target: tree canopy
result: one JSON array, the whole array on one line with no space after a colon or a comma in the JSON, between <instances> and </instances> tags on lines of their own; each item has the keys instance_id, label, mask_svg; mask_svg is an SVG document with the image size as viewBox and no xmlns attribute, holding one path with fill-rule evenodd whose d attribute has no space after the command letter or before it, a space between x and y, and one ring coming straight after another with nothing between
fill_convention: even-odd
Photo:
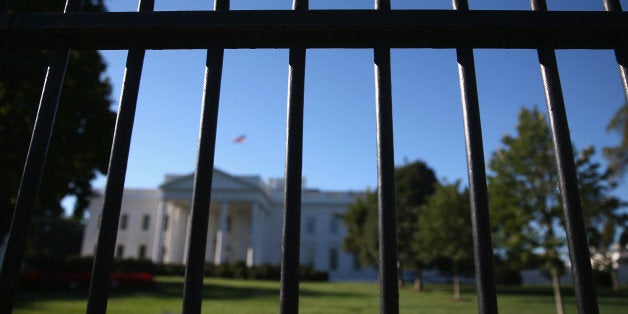
<instances>
[{"instance_id":1,"label":"tree canopy","mask_svg":"<svg viewBox=\"0 0 628 314\"><path fill-rule=\"evenodd\" d=\"M624 246L628 242L626 238L628 215L618 209L624 207L624 202L609 193L615 188L615 171L612 165L606 170L602 172L600 164L590 161L595 152L594 147L588 147L580 152L577 158L576 163L578 170L581 193L581 201L587 227L588 240L592 256L593 267L609 273L614 290L619 290L619 282L616 271L618 266L615 254L619 238L619 245Z\"/></svg>"},{"instance_id":2,"label":"tree canopy","mask_svg":"<svg viewBox=\"0 0 628 314\"><path fill-rule=\"evenodd\" d=\"M66 196L75 196L77 201L73 213L76 220L80 219L92 193L90 182L98 172L105 174L116 113L111 112L111 87L104 73L106 66L98 51L71 51L56 119L38 198L33 231L33 237L43 240L47 238L44 230L49 230L64 215L60 201ZM46 51L19 52L3 48L0 52L0 151L0 175L2 179L0 186L0 237L4 236L8 231L34 122L50 53ZM36 12L61 11L65 5L63 0L47 1L12 1L10 10L16 12L23 11ZM84 1L83 11L101 11L105 9L101 0Z\"/></svg>"},{"instance_id":3,"label":"tree canopy","mask_svg":"<svg viewBox=\"0 0 628 314\"><path fill-rule=\"evenodd\" d=\"M558 281L558 276L565 268L566 240L563 214L557 172L550 131L544 115L536 108L531 110L524 108L520 111L516 136L507 135L502 138L502 146L492 156L489 162L489 168L493 173L489 178L489 195L493 237L499 257L506 260L513 268L539 267L545 270L552 276L557 302L557 310L562 305ZM621 221L619 212L620 202L609 193L615 187L609 179L609 172L600 170L601 166L592 160L594 153L593 148L587 148L576 155L576 162L583 213L587 225L589 242L593 245L606 245L602 239L605 232L610 232L610 225L617 226Z\"/></svg>"},{"instance_id":4,"label":"tree canopy","mask_svg":"<svg viewBox=\"0 0 628 314\"><path fill-rule=\"evenodd\" d=\"M460 180L452 184L445 183L438 186L433 194L428 198L427 203L423 205L419 215L418 223L413 245L419 259L423 264L443 270L453 272L454 276L454 299L460 299L460 292L459 277L461 273L473 271L473 246L469 196L467 189L460 191Z\"/></svg>"},{"instance_id":5,"label":"tree canopy","mask_svg":"<svg viewBox=\"0 0 628 314\"><path fill-rule=\"evenodd\" d=\"M417 229L416 226L421 206L426 202L428 197L433 193L437 182L434 171L420 160L395 168L395 185L398 257L401 268L419 269L419 264L412 243ZM349 208L343 216L343 221L347 227L348 231L343 243L343 248L357 256L363 264L372 265L376 264L378 260L377 205L377 193L373 191L366 191L364 195L358 198Z\"/></svg>"},{"instance_id":6,"label":"tree canopy","mask_svg":"<svg viewBox=\"0 0 628 314\"><path fill-rule=\"evenodd\" d=\"M615 176L622 176L626 173L628 162L628 103L624 103L617 111L607 126L607 131L617 133L621 138L621 142L616 146L604 148L604 155L609 162L609 166Z\"/></svg>"},{"instance_id":7,"label":"tree canopy","mask_svg":"<svg viewBox=\"0 0 628 314\"><path fill-rule=\"evenodd\" d=\"M547 269L560 268L560 261L556 260L564 247L565 240L562 232L556 230L562 223L562 213L557 185L558 184L557 173L549 129L544 116L537 108L530 110L523 108L519 114L519 121L516 128L518 136L505 135L502 139L503 146L493 153L488 165L493 174L489 178L489 196L494 242L500 248L506 248L495 252L513 263L520 263L512 267L521 268L535 259L534 253L540 249L547 255L545 261L550 264L542 265Z\"/></svg>"}]
</instances>

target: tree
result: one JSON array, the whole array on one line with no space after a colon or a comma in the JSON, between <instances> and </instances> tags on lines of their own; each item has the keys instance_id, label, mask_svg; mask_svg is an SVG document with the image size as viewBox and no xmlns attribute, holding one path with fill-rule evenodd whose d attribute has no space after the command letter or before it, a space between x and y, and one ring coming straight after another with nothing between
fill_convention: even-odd
<instances>
[{"instance_id":1,"label":"tree","mask_svg":"<svg viewBox=\"0 0 628 314\"><path fill-rule=\"evenodd\" d=\"M115 115L110 109L111 101L111 87L104 73L106 66L98 51L71 51L70 56L40 190L30 239L46 237L42 232L54 226L66 226L60 201L66 196L76 196L76 202L71 221L78 222L82 217L92 191L90 182L98 172L105 174L113 130ZM0 239L8 233L26 155L50 52L29 51L25 53L3 48L0 52L0 152L0 175L2 179L0 185ZM11 2L11 10L15 12L58 11L63 10L64 0L42 1L29 0ZM101 0L84 1L83 11L101 11L105 9Z\"/></svg>"},{"instance_id":2,"label":"tree","mask_svg":"<svg viewBox=\"0 0 628 314\"><path fill-rule=\"evenodd\" d=\"M412 242L416 231L416 225L420 209L427 199L433 192L437 182L434 171L421 161L417 161L395 168L395 185L398 258L401 270L406 269L412 269L419 270L421 266L416 256L417 252L413 248ZM342 218L348 230L347 235L343 242L343 249L352 253L358 257L363 264L374 265L378 263L377 200L377 193L372 191L366 191L364 195L358 198L349 208Z\"/></svg>"},{"instance_id":3,"label":"tree","mask_svg":"<svg viewBox=\"0 0 628 314\"><path fill-rule=\"evenodd\" d=\"M557 312L564 313L558 278L565 268L564 257L566 244L563 215L555 161L550 133L544 114L535 109L530 110L525 108L520 111L516 137L507 135L502 138L502 146L491 157L489 167L493 174L489 179L489 194L493 236L499 257L511 263L514 268L539 267L549 273L553 283ZM600 166L591 160L594 151L589 148L581 152L576 162L585 221L588 227L590 240L604 228L603 222L617 224L617 211L619 202L608 194L612 188L607 176L599 170Z\"/></svg>"},{"instance_id":4,"label":"tree","mask_svg":"<svg viewBox=\"0 0 628 314\"><path fill-rule=\"evenodd\" d=\"M625 103L615 114L607 126L607 131L618 133L621 137L621 142L617 146L604 148L603 153L609 163L609 167L612 171L613 175L620 177L624 175L627 169L628 161L628 103Z\"/></svg>"},{"instance_id":5,"label":"tree","mask_svg":"<svg viewBox=\"0 0 628 314\"><path fill-rule=\"evenodd\" d=\"M347 234L343 241L343 249L354 254L355 258L358 258L361 264L368 265L376 265L378 260L378 252L377 193L370 191L366 191L363 195L358 197L355 201L341 217L347 228Z\"/></svg>"},{"instance_id":6,"label":"tree","mask_svg":"<svg viewBox=\"0 0 628 314\"><path fill-rule=\"evenodd\" d=\"M414 247L418 254L419 259L425 264L453 273L454 293L454 300L461 300L460 283L459 277L461 273L473 271L473 245L469 198L468 190L460 191L460 180L452 184L439 185L421 209L414 241Z\"/></svg>"},{"instance_id":7,"label":"tree","mask_svg":"<svg viewBox=\"0 0 628 314\"><path fill-rule=\"evenodd\" d=\"M561 231L562 219L559 194L556 186L558 181L550 134L544 115L537 108L530 110L524 108L520 112L517 128L518 138L506 134L502 139L503 147L498 149L493 155L488 165L495 175L489 177L490 208L494 230L494 238L497 245L505 249L506 259L513 261L519 260L520 264L514 267L521 267L534 260L538 251L542 268L550 273L554 289L557 312L563 313L562 299L558 279L564 268L561 256L565 241Z\"/></svg>"},{"instance_id":8,"label":"tree","mask_svg":"<svg viewBox=\"0 0 628 314\"><path fill-rule=\"evenodd\" d=\"M599 270L610 273L613 290L618 291L620 286L616 271L619 266L616 259L615 253L618 248L626 244L626 238L619 235L626 232L626 223L628 219L626 214L619 212L620 208L624 206L622 201L609 194L615 187L615 181L611 180L615 175L615 171L612 167L603 172L600 171L601 164L590 161L595 152L594 147L589 147L580 152L575 163L578 169L582 206L586 221L588 222L587 227L588 240L592 258L592 266ZM619 237L621 242L616 242Z\"/></svg>"}]
</instances>

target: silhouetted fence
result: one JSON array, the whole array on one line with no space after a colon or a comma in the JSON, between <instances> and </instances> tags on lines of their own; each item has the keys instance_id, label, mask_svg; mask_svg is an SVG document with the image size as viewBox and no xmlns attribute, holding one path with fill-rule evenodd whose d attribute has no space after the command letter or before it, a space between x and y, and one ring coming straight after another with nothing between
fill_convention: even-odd
<instances>
[{"instance_id":1,"label":"silhouetted fence","mask_svg":"<svg viewBox=\"0 0 628 314\"><path fill-rule=\"evenodd\" d=\"M101 225L88 302L88 313L105 313L107 305L107 297L138 90L145 49L207 49L207 57L201 126L192 207L192 216L184 288L183 313L200 313L204 265L223 54L225 48L289 48L289 79L283 238L280 299L282 313L297 313L299 297L299 254L304 80L306 48L372 48L374 52L376 94L377 138L381 313L398 313L398 302L393 147L390 48L455 48L457 52L465 130L474 242L479 313L497 313L497 308L484 158L474 61L473 48L524 48L537 50L542 72L562 192L571 265L579 313L594 313L598 311L569 131L554 49L615 49L624 88L628 92L625 43L628 35L628 15L623 13L618 0L603 0L607 12L549 12L544 0L531 0L532 11L470 11L466 0L453 0L454 10L391 10L390 0L375 0L375 10L334 10L308 11L308 0L294 0L293 11L229 11L229 0L215 0L215 11L153 12L153 1L141 0L137 13L79 13L80 1L68 0L65 13L9 13L9 0L1 0L0 5L0 48L51 50L51 56L18 196L0 280L0 312L11 312L32 215L70 49L128 49L127 65L110 158Z\"/></svg>"}]
</instances>

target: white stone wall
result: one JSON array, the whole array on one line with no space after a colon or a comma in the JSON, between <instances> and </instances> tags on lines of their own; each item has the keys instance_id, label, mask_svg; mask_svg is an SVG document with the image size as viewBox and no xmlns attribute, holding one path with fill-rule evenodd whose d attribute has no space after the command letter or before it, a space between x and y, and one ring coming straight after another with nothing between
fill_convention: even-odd
<instances>
[{"instance_id":1,"label":"white stone wall","mask_svg":"<svg viewBox=\"0 0 628 314\"><path fill-rule=\"evenodd\" d=\"M158 190L134 189L125 189L122 202L116 247L116 257L127 258L140 258L140 248L143 247L144 258L150 259L153 251L153 242L161 192ZM103 203L103 197L96 197L90 203L89 209L90 215L85 230L81 252L82 256L93 256L96 247ZM117 255L121 252L121 256Z\"/></svg>"},{"instance_id":2,"label":"white stone wall","mask_svg":"<svg viewBox=\"0 0 628 314\"><path fill-rule=\"evenodd\" d=\"M283 189L271 189L263 184L259 186L252 184L258 181L242 177L234 177L219 171L213 187L206 255L208 262L216 261L216 235L220 224L220 208L223 201L229 205L230 231L225 236L223 259L229 262L246 261L255 265L267 263L277 265L281 263L281 250L283 215ZM120 258L140 258L140 247L144 248L144 257L159 262L180 264L185 263L186 247L190 218L190 199L178 199L192 194L192 176L179 176L173 181L169 181L162 186L162 190L125 189L122 205L121 220L126 220L126 226L120 225L116 248ZM345 211L354 200L354 194L346 192L328 193L315 190L305 190L302 197L301 248L301 264L310 263L318 270L329 272L331 280L376 280L377 271L369 267L356 267L353 255L342 251L342 243L347 231L342 221L337 216ZM94 254L103 198L97 197L90 202L90 217L87 222L81 255L89 256ZM167 217L167 227L157 230L160 207ZM159 256L160 250L154 247L159 244L159 234L163 237L163 261ZM256 210L257 214L253 220L252 210ZM148 220L144 229L144 219Z\"/></svg>"}]
</instances>

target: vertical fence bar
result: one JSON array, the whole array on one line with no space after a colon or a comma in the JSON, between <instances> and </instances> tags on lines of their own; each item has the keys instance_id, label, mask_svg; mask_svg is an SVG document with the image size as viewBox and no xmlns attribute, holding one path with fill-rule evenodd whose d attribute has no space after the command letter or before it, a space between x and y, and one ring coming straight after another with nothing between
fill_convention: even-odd
<instances>
[{"instance_id":1,"label":"vertical fence bar","mask_svg":"<svg viewBox=\"0 0 628 314\"><path fill-rule=\"evenodd\" d=\"M37 198L55 119L69 56L69 48L60 43L53 47L40 99L36 117L16 201L5 254L0 275L0 313L8 313L12 311L15 295L17 289L24 255L32 220L35 210ZM76 8L80 9L81 0L67 0L65 6L64 13L72 12ZM6 1L0 9L5 10L8 5L8 1Z\"/></svg>"},{"instance_id":2,"label":"vertical fence bar","mask_svg":"<svg viewBox=\"0 0 628 314\"><path fill-rule=\"evenodd\" d=\"M215 42L207 51L206 65L204 83L204 91L202 104L196 169L194 181L193 196L191 207L191 222L187 253L183 299L183 313L201 313L205 257L212 184L219 103L224 52L224 48L217 46ZM229 0L216 0L214 6L215 11L229 11Z\"/></svg>"},{"instance_id":3,"label":"vertical fence bar","mask_svg":"<svg viewBox=\"0 0 628 314\"><path fill-rule=\"evenodd\" d=\"M598 313L597 299L593 282L587 235L580 200L578 182L571 141L559 74L554 50L545 43L542 43L538 50L538 54L542 75L549 119L556 158L561 196L565 218L565 224L575 292L577 299L577 305L579 313ZM531 0L531 6L533 11L547 11L545 0Z\"/></svg>"},{"instance_id":4,"label":"vertical fence bar","mask_svg":"<svg viewBox=\"0 0 628 314\"><path fill-rule=\"evenodd\" d=\"M475 272L479 313L498 313L494 273L493 254L485 167L479 104L473 51L467 42L463 42L456 50L461 91L467 162L474 246ZM460 11L469 11L467 0L453 0L454 9Z\"/></svg>"},{"instance_id":5,"label":"vertical fence bar","mask_svg":"<svg viewBox=\"0 0 628 314\"><path fill-rule=\"evenodd\" d=\"M380 41L374 49L375 81L376 103L377 135L378 188L379 253L380 310L381 313L389 313L394 314L399 312L398 301L398 271L396 233L396 221L394 171L394 155L392 109L392 90L391 83L390 50L389 46ZM390 0L376 0L374 8L383 14L391 10Z\"/></svg>"},{"instance_id":6,"label":"vertical fence bar","mask_svg":"<svg viewBox=\"0 0 628 314\"><path fill-rule=\"evenodd\" d=\"M614 51L617 62L624 91L626 100L628 103L628 55L626 45L623 40L617 42L617 46ZM604 6L606 11L613 12L622 12L621 4L619 0L603 0Z\"/></svg>"},{"instance_id":7,"label":"vertical fence bar","mask_svg":"<svg viewBox=\"0 0 628 314\"><path fill-rule=\"evenodd\" d=\"M117 234L127 166L136 108L139 89L145 53L145 49L138 47L132 47L128 52L121 94L109 162L101 220L88 297L87 313L106 313L109 287L109 278L112 271ZM154 7L154 0L139 0L138 11L152 11Z\"/></svg>"},{"instance_id":8,"label":"vertical fence bar","mask_svg":"<svg viewBox=\"0 0 628 314\"><path fill-rule=\"evenodd\" d=\"M282 231L282 238L281 282L280 299L281 313L298 313L299 297L300 234L301 212L302 166L304 92L306 50L303 46L289 48L289 79L287 111L286 140L286 156L284 190L284 215ZM293 0L293 10L304 11L308 9L308 0Z\"/></svg>"}]
</instances>

